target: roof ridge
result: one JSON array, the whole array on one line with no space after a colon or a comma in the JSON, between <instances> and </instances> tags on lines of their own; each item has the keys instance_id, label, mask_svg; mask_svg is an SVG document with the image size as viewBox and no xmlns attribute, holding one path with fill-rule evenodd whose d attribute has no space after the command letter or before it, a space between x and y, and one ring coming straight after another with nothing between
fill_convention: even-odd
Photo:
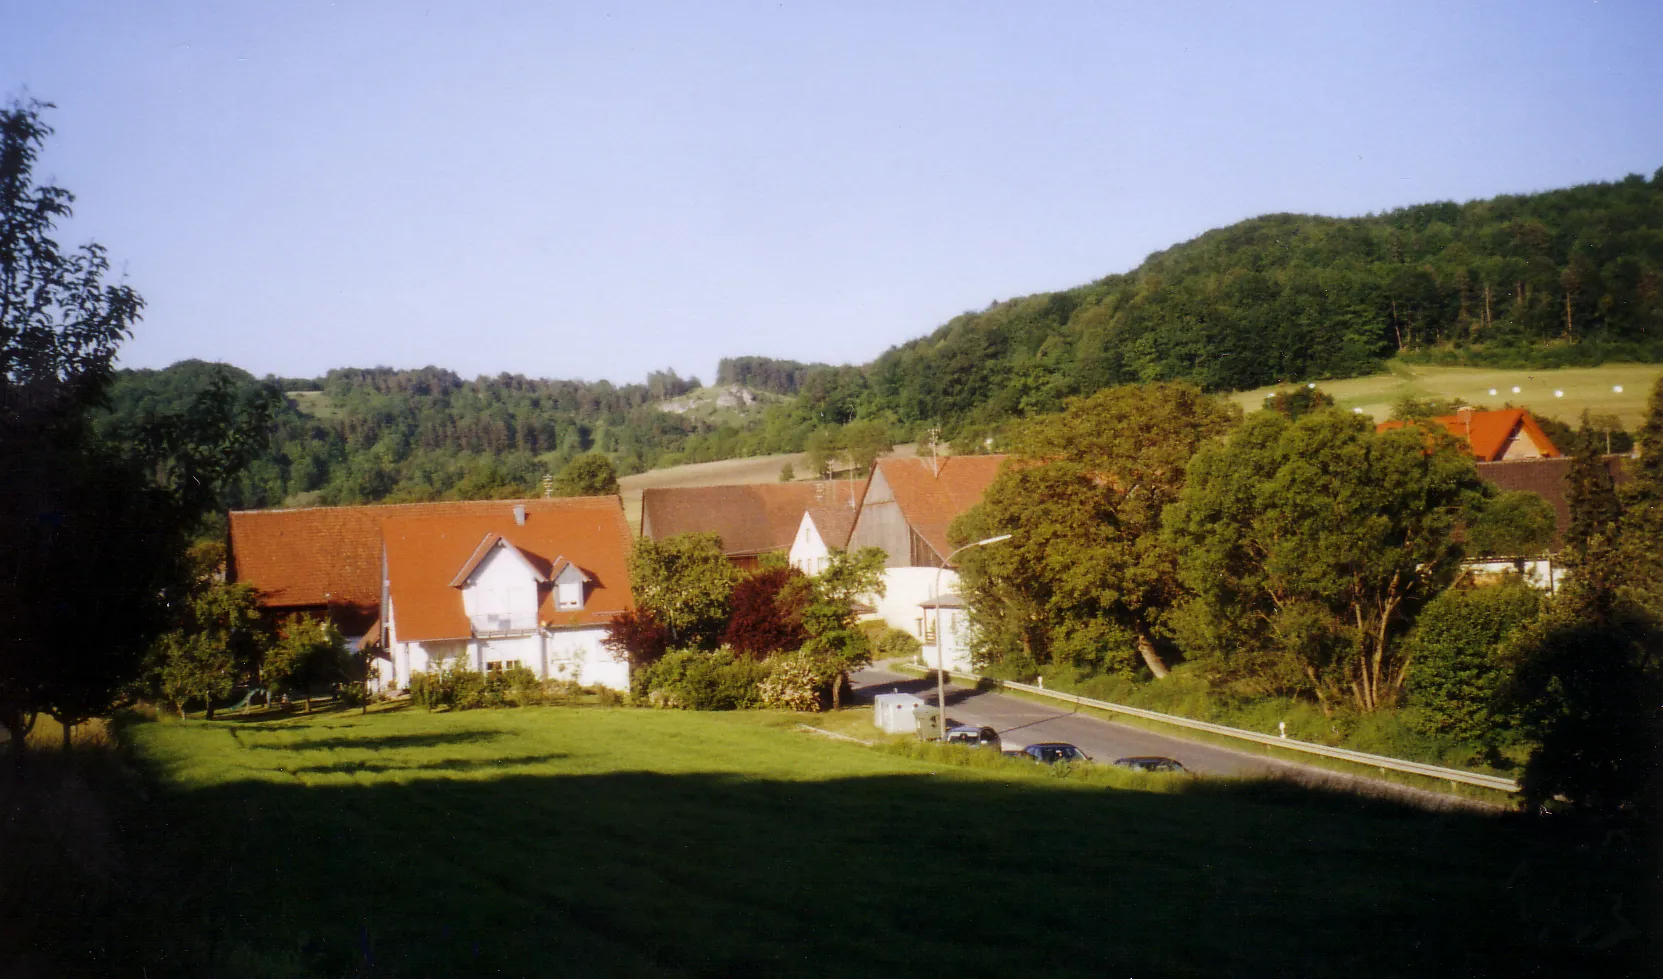
<instances>
[{"instance_id":1,"label":"roof ridge","mask_svg":"<svg viewBox=\"0 0 1663 979\"><path fill-rule=\"evenodd\" d=\"M480 504L501 504L510 506L529 503L562 505L583 504L621 498L615 495L602 496L552 497L533 497L478 500L450 500L416 501L397 503L382 503L263 508L236 510L229 510L228 514L236 515L292 513L333 510L369 510L432 506Z\"/></svg>"}]
</instances>

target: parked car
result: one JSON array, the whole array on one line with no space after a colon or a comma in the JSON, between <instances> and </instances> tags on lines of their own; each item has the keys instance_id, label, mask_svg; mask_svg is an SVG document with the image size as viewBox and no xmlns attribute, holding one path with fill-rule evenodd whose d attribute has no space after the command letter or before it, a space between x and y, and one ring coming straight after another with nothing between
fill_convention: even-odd
<instances>
[{"instance_id":1,"label":"parked car","mask_svg":"<svg viewBox=\"0 0 1663 979\"><path fill-rule=\"evenodd\" d=\"M1164 772L1187 773L1187 769L1179 762L1172 758L1157 756L1137 756L1117 759L1114 763L1116 766L1142 772Z\"/></svg>"},{"instance_id":2,"label":"parked car","mask_svg":"<svg viewBox=\"0 0 1663 979\"><path fill-rule=\"evenodd\" d=\"M1029 745L1015 753L1025 756L1036 762L1045 764L1090 762L1092 758L1074 744L1063 742L1044 742Z\"/></svg>"},{"instance_id":3,"label":"parked car","mask_svg":"<svg viewBox=\"0 0 1663 979\"><path fill-rule=\"evenodd\" d=\"M970 747L980 747L989 746L999 751L1001 747L1001 738L994 729L986 726L959 725L947 730L946 743L964 745Z\"/></svg>"}]
</instances>

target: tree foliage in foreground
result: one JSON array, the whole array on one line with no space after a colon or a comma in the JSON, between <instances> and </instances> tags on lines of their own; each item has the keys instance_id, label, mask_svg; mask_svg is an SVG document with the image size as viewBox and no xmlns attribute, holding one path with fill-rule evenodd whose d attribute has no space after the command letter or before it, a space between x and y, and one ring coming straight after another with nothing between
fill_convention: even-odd
<instances>
[{"instance_id":1,"label":"tree foliage in foreground","mask_svg":"<svg viewBox=\"0 0 1663 979\"><path fill-rule=\"evenodd\" d=\"M102 712L133 677L150 640L163 626L164 601L182 577L183 529L179 501L154 484L134 460L96 437L86 419L107 391L116 350L139 318L144 302L128 284L105 282L110 266L104 250L93 243L65 252L54 239L57 224L71 217L74 196L61 187L33 184L32 169L51 129L42 118L48 104L33 102L0 109L0 461L0 707L0 720L19 759L35 715L49 710L68 726Z\"/></svg>"},{"instance_id":2,"label":"tree foliage in foreground","mask_svg":"<svg viewBox=\"0 0 1663 979\"><path fill-rule=\"evenodd\" d=\"M1223 443L1203 446L1191 463L1182 497L1169 515L1170 542L1178 549L1181 578L1192 594L1182 616L1183 646L1219 675L1272 689L1310 693L1327 706L1345 700L1364 712L1391 706L1401 694L1409 667L1396 642L1420 608L1452 580L1463 553L1452 532L1486 496L1471 459L1445 438L1412 427L1378 434L1360 417L1326 410L1293 421L1273 412L1256 412Z\"/></svg>"},{"instance_id":3,"label":"tree foliage in foreground","mask_svg":"<svg viewBox=\"0 0 1663 979\"><path fill-rule=\"evenodd\" d=\"M1663 399L1662 379L1653 392L1629 482L1614 497L1597 469L1578 458L1581 486L1573 498L1572 525L1580 531L1577 546L1568 549L1568 581L1541 616L1522 631L1509 646L1513 679L1507 694L1527 736L1536 744L1520 783L1526 804L1542 805L1559 798L1594 813L1656 815L1663 811L1663 556ZM1584 444L1580 455L1597 459L1597 450Z\"/></svg>"}]
</instances>

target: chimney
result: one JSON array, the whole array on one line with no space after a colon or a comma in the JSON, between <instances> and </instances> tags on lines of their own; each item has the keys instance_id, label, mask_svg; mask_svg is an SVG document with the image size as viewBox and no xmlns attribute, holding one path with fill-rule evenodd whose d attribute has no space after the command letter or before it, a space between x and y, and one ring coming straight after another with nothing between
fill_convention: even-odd
<instances>
[{"instance_id":1,"label":"chimney","mask_svg":"<svg viewBox=\"0 0 1663 979\"><path fill-rule=\"evenodd\" d=\"M527 511L524 504L515 504L512 509L516 526L524 526L526 522Z\"/></svg>"},{"instance_id":2,"label":"chimney","mask_svg":"<svg viewBox=\"0 0 1663 979\"><path fill-rule=\"evenodd\" d=\"M1464 406L1457 409L1457 417L1461 424L1463 431L1463 436L1471 445L1471 425L1474 412L1474 408L1470 406Z\"/></svg>"}]
</instances>

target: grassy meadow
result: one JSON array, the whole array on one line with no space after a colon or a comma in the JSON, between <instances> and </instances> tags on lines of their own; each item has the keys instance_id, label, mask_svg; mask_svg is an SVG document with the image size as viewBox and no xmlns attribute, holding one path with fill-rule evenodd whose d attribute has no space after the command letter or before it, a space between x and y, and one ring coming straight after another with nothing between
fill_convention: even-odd
<instances>
[{"instance_id":1,"label":"grassy meadow","mask_svg":"<svg viewBox=\"0 0 1663 979\"><path fill-rule=\"evenodd\" d=\"M129 761L99 782L108 818L87 815L86 792L61 794L81 813L68 863L51 864L46 845L0 847L0 877L13 892L0 906L0 938L22 950L5 974L132 976L794 975L1318 975L1621 974L1646 940L1623 927L1655 911L1617 868L1638 866L1632 842L1592 846L1505 818L1429 813L1265 783L1206 782L1109 772L1075 780L1017 764L958 764L967 754L870 748L800 732L796 716L758 712L715 714L588 708L534 708L437 714L405 709L216 721L134 721L121 732ZM48 841L63 818L28 822L13 804L6 842L19 843L20 821ZM850 711L825 723L858 735L859 716Z\"/></svg>"},{"instance_id":2,"label":"grassy meadow","mask_svg":"<svg viewBox=\"0 0 1663 979\"><path fill-rule=\"evenodd\" d=\"M1405 397L1449 399L1460 398L1471 404L1498 409L1509 403L1575 426L1583 410L1616 415L1631 432L1642 420L1650 392L1663 371L1663 364L1609 364L1598 367L1539 370L1434 366L1391 361L1384 373L1349 379L1318 382L1320 389L1333 396L1342 409L1360 408L1379 422L1388 419L1392 405ZM1275 386L1230 394L1230 399L1249 411L1259 408Z\"/></svg>"}]
</instances>

